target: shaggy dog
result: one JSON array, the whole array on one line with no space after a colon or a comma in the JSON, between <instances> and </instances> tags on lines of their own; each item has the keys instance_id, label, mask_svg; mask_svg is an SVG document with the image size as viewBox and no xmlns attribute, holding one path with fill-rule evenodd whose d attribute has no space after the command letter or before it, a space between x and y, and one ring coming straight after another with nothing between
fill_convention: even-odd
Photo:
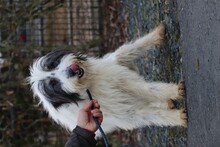
<instances>
[{"instance_id":1,"label":"shaggy dog","mask_svg":"<svg viewBox=\"0 0 220 147\"><path fill-rule=\"evenodd\" d=\"M179 87L175 84L171 83L153 82L146 82L134 69L133 64L133 60L155 46L160 46L163 42L165 29L163 25L159 25L158 27L143 37L138 39L137 40L123 45L114 52L106 55L102 58L93 58L75 54L69 51L65 51L61 50L52 52L36 60L30 70L31 74L28 79L34 93L34 96L38 97L45 110L47 111L54 121L71 131L75 127L78 111L90 100L86 91L88 88L93 97L100 103L104 116L104 120L102 124L103 130L107 133L112 131L117 128L126 129L131 129L146 125L167 126L186 126L186 114L181 110L173 109L173 100L180 97L183 97L184 93L183 84Z\"/></svg>"}]
</instances>

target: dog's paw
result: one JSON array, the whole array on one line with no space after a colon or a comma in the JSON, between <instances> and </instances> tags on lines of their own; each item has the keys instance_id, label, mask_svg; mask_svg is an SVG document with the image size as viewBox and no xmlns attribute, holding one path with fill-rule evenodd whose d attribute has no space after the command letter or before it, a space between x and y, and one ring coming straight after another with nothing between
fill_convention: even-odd
<instances>
[{"instance_id":1,"label":"dog's paw","mask_svg":"<svg viewBox=\"0 0 220 147\"><path fill-rule=\"evenodd\" d=\"M175 109L176 108L175 101L171 99L170 99L168 100L167 101L168 109Z\"/></svg>"},{"instance_id":2,"label":"dog's paw","mask_svg":"<svg viewBox=\"0 0 220 147\"><path fill-rule=\"evenodd\" d=\"M185 128L187 128L187 113L186 109L182 109L180 112L180 117L182 122L181 125L182 126Z\"/></svg>"},{"instance_id":3,"label":"dog's paw","mask_svg":"<svg viewBox=\"0 0 220 147\"><path fill-rule=\"evenodd\" d=\"M180 81L178 85L178 94L180 98L185 98L186 94L185 89L185 82L184 81Z\"/></svg>"},{"instance_id":4,"label":"dog's paw","mask_svg":"<svg viewBox=\"0 0 220 147\"><path fill-rule=\"evenodd\" d=\"M164 46L165 34L165 26L162 22L158 27L156 27L154 31L157 35L158 36L157 39L158 37L156 45L158 47L163 47Z\"/></svg>"}]
</instances>

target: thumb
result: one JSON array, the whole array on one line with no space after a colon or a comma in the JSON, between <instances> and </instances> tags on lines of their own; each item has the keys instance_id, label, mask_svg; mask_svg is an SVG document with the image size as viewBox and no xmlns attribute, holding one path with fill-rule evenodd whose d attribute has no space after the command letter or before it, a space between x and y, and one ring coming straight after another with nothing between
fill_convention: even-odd
<instances>
[{"instance_id":1,"label":"thumb","mask_svg":"<svg viewBox=\"0 0 220 147\"><path fill-rule=\"evenodd\" d=\"M83 109L86 111L90 111L93 104L93 102L91 100L89 103L85 105Z\"/></svg>"}]
</instances>

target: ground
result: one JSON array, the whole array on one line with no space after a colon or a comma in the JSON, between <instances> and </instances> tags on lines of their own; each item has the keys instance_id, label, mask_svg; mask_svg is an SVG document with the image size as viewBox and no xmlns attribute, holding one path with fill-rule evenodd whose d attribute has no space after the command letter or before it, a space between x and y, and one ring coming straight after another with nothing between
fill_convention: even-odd
<instances>
[{"instance_id":1,"label":"ground","mask_svg":"<svg viewBox=\"0 0 220 147\"><path fill-rule=\"evenodd\" d=\"M219 43L220 37L220 1L217 0L213 1L209 1L185 0L183 1L179 0L178 2L180 18L179 20L182 39L183 61L183 65L184 77L186 84L187 96L188 120L188 132L187 145L190 147L220 147L220 142L219 138L220 134L220 114L219 116L220 108L220 41Z\"/></svg>"}]
</instances>

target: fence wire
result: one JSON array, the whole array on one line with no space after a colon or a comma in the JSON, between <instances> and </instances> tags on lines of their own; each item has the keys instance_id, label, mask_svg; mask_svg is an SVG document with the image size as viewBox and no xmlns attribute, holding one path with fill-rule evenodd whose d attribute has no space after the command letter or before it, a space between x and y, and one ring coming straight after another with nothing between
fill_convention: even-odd
<instances>
[{"instance_id":1,"label":"fence wire","mask_svg":"<svg viewBox=\"0 0 220 147\"><path fill-rule=\"evenodd\" d=\"M1 21L6 20L6 22L0 26L0 42L11 41L19 45L34 46L45 46L49 47L54 46L62 46L69 45L73 46L82 44L90 42L94 40L99 40L101 33L101 28L100 21L101 17L100 0L58 0L54 1L54 0L27 1L23 0L6 0L1 2L1 9L0 11Z\"/></svg>"}]
</instances>

